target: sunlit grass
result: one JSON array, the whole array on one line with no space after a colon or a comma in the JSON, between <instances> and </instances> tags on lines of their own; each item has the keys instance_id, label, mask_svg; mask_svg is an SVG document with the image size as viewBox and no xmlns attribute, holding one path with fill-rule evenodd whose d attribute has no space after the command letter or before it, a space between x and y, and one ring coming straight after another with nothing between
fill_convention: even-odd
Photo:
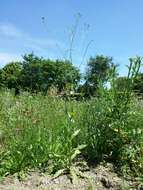
<instances>
[{"instance_id":1,"label":"sunlit grass","mask_svg":"<svg viewBox=\"0 0 143 190\"><path fill-rule=\"evenodd\" d=\"M99 87L99 96L88 100L79 101L73 100L64 101L64 99L55 97L45 96L41 94L31 94L23 91L19 96L14 96L13 93L7 90L0 92L0 175L5 176L11 174L24 172L31 168L42 168L50 173L55 173L58 171L66 171L71 172L73 169L73 163L79 158L90 163L97 163L104 160L112 162L116 167L117 171L121 172L125 175L132 175L136 177L143 175L143 106L137 98L131 92L130 86L121 94L117 90L115 81L113 75L111 78L111 89L107 89L102 86ZM133 68L133 74L131 80L129 82L133 80L136 68ZM132 68L129 69L132 73Z\"/></svg>"}]
</instances>

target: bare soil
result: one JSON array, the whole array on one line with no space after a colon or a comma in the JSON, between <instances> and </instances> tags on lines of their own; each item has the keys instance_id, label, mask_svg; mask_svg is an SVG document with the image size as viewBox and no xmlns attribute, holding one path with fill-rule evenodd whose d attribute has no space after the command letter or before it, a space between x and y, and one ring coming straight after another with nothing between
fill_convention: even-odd
<instances>
[{"instance_id":1,"label":"bare soil","mask_svg":"<svg viewBox=\"0 0 143 190\"><path fill-rule=\"evenodd\" d=\"M101 164L94 168L89 169L88 171L84 172L84 174L92 178L90 180L86 178L78 178L78 183L74 185L68 175L64 175L57 177L59 178L54 179L50 176L46 174L39 171L32 171L28 172L27 176L23 180L19 180L17 177L11 176L6 177L3 181L0 182L0 190L133 190L138 189L136 190L140 189L134 186L132 181L127 181L117 175L114 170L112 165L108 163L105 165L106 164Z\"/></svg>"}]
</instances>

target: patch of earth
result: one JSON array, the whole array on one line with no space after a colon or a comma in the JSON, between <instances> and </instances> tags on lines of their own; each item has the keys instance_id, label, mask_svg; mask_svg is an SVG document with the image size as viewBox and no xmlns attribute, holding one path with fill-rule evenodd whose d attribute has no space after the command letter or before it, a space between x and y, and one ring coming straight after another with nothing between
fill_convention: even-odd
<instances>
[{"instance_id":1,"label":"patch of earth","mask_svg":"<svg viewBox=\"0 0 143 190\"><path fill-rule=\"evenodd\" d=\"M54 179L50 176L40 172L41 171L34 171L28 172L27 177L23 180L20 181L18 178L12 176L10 177L6 177L0 184L0 190L133 190L138 189L134 187L133 188L131 183L127 181L126 181L117 175L114 171L112 164L107 163L106 165L102 164L94 168L92 168L88 171L84 172L83 171L84 175L88 176L92 179L90 180L86 178L78 178L78 183L74 185L68 175L64 175L57 177L59 178Z\"/></svg>"}]
</instances>

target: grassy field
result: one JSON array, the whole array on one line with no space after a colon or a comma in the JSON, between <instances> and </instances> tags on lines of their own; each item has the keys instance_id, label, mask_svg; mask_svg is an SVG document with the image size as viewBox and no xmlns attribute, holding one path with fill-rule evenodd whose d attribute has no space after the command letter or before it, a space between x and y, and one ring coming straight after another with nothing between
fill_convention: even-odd
<instances>
[{"instance_id":1,"label":"grassy field","mask_svg":"<svg viewBox=\"0 0 143 190\"><path fill-rule=\"evenodd\" d=\"M45 168L50 173L55 173L63 169L70 171L75 161L79 159L85 161L89 164L96 164L103 160L114 163L118 171L124 175L130 175L136 177L141 177L143 173L143 106L141 102L134 97L127 104L119 97L117 100L117 95L113 97L113 92L107 91L102 92L101 98L96 98L86 101L65 101L59 98L44 96L40 94L32 95L28 93L21 93L21 95L16 97L9 91L4 91L0 93L0 176L5 176L11 174L24 172L30 168Z\"/></svg>"},{"instance_id":2,"label":"grassy field","mask_svg":"<svg viewBox=\"0 0 143 190\"><path fill-rule=\"evenodd\" d=\"M142 184L143 178L143 101L133 93L132 86L139 69L137 63L129 65L129 72L126 86L120 91L116 83L116 77L114 69L109 80L110 84L110 88L107 88L103 85L99 84L96 96L89 99L83 99L79 101L71 99L46 95L42 95L41 93L35 93L21 92L19 95L15 96L13 92L9 90L1 90L0 93L0 176L3 177L15 174L20 177L28 171L32 169L39 169L57 177L62 174L69 174L72 176L72 180L75 181L77 176L85 177L81 171L87 165L91 167L104 162L112 164L117 174L123 177L139 181L138 183Z\"/></svg>"}]
</instances>

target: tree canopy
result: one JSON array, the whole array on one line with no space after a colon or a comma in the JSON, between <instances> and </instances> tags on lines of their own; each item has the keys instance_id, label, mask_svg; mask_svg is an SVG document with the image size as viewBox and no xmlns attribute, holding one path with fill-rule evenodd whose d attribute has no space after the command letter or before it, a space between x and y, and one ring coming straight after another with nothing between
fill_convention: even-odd
<instances>
[{"instance_id":1,"label":"tree canopy","mask_svg":"<svg viewBox=\"0 0 143 190\"><path fill-rule=\"evenodd\" d=\"M10 88L15 88L17 85L17 88L20 84L19 78L22 70L22 66L20 62L10 62L10 63L6 65L3 69L0 70L0 86L9 88L12 89Z\"/></svg>"},{"instance_id":2,"label":"tree canopy","mask_svg":"<svg viewBox=\"0 0 143 190\"><path fill-rule=\"evenodd\" d=\"M51 86L53 86L57 88L58 92L60 92L64 90L71 90L75 89L80 79L80 75L79 71L73 64L68 61L64 60L56 60L44 59L36 56L32 53L33 54L24 55L23 57L23 61L21 62L13 62L8 64L3 68L0 71L0 85L11 89L12 88L20 88L24 90L28 90L33 92L42 91L46 92Z\"/></svg>"},{"instance_id":3,"label":"tree canopy","mask_svg":"<svg viewBox=\"0 0 143 190\"><path fill-rule=\"evenodd\" d=\"M81 75L79 69L74 66L70 61L66 60L56 60L46 59L37 56L32 53L31 54L27 54L23 56L23 60L20 62L11 62L4 66L0 71L0 87L3 87L11 89L15 89L15 91L24 90L32 92L42 92L47 93L48 89L55 88L57 93L68 92L72 90L79 92L84 96L87 97L93 96L97 94L99 85L104 85L108 80L114 66L116 66L113 61L113 58L108 56L98 55L95 57L90 57L87 63L87 66L83 83L80 83ZM139 73L139 74L135 79L132 91L139 93L143 93L143 73ZM125 77L116 77L116 82L118 91L122 92L127 87L129 78Z\"/></svg>"},{"instance_id":4,"label":"tree canopy","mask_svg":"<svg viewBox=\"0 0 143 190\"><path fill-rule=\"evenodd\" d=\"M85 77L85 85L84 83L86 93L90 95L93 95L96 91L98 87L99 83L100 83L104 84L108 79L108 74L111 68L114 65L113 60L113 59L114 58L101 55L97 55L96 57L90 57L90 58L87 64L87 69Z\"/></svg>"}]
</instances>

